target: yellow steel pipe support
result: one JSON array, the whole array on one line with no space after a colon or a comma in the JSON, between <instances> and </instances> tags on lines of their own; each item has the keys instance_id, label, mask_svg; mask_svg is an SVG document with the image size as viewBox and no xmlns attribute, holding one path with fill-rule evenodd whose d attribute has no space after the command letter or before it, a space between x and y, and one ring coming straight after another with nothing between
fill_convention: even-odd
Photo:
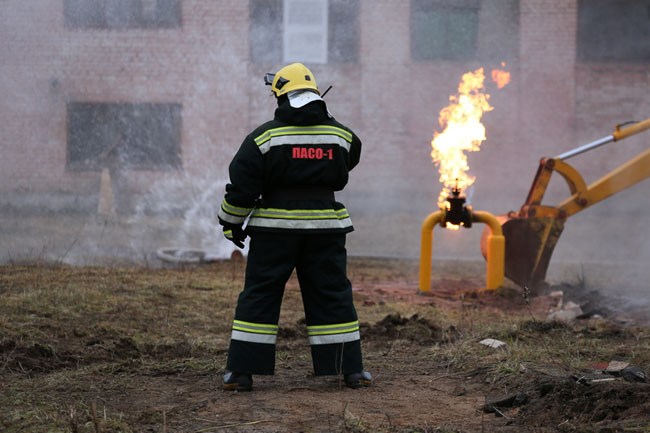
<instances>
[{"instance_id":1,"label":"yellow steel pipe support","mask_svg":"<svg viewBox=\"0 0 650 433\"><path fill-rule=\"evenodd\" d=\"M472 221L484 223L490 227L491 233L488 237L486 288L488 290L494 290L503 285L504 279L505 253L505 238L498 220L491 213L480 211L472 211ZM422 226L419 284L419 288L420 292L429 292L431 283L431 264L433 249L433 228L438 223L445 226L446 213L445 209L429 214L425 219Z\"/></svg>"},{"instance_id":2,"label":"yellow steel pipe support","mask_svg":"<svg viewBox=\"0 0 650 433\"><path fill-rule=\"evenodd\" d=\"M429 214L425 219L422 226L421 239L420 271L419 274L419 290L422 292L429 292L431 283L431 266L433 247L433 228L438 223L442 223L446 218L446 212L443 208L442 210Z\"/></svg>"},{"instance_id":3,"label":"yellow steel pipe support","mask_svg":"<svg viewBox=\"0 0 650 433\"><path fill-rule=\"evenodd\" d=\"M491 233L487 239L487 253L486 286L486 290L494 290L503 285L504 280L505 258L505 238L501 226L495 216L487 212L481 211L474 211L472 214L473 221L487 224L491 228Z\"/></svg>"}]
</instances>

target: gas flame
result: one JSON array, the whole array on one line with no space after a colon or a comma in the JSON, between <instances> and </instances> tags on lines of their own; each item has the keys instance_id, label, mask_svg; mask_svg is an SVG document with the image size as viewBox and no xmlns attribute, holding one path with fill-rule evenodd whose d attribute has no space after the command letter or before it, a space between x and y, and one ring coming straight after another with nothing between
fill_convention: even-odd
<instances>
[{"instance_id":1,"label":"gas flame","mask_svg":"<svg viewBox=\"0 0 650 433\"><path fill-rule=\"evenodd\" d=\"M438 198L438 205L441 209L446 206L446 197L450 188L465 190L474 183L475 177L468 174L469 166L467 160L467 156L464 152L476 151L480 150L480 143L486 139L484 126L481 122L481 118L484 113L493 109L489 102L490 95L485 92L484 85L485 77L483 67L472 72L468 72L463 75L458 88L458 94L449 97L450 104L439 112L439 124L444 130L440 133L434 131L431 156L435 164L439 166L440 180L443 186ZM509 82L510 76L509 72L495 69L491 74L498 87L502 88ZM459 228L448 223L447 228Z\"/></svg>"},{"instance_id":2,"label":"gas flame","mask_svg":"<svg viewBox=\"0 0 650 433\"><path fill-rule=\"evenodd\" d=\"M431 143L432 148L431 155L433 160L439 167L440 181L444 186L438 198L438 205L443 208L448 188L455 187L464 190L474 183L475 178L467 173L469 167L465 151L477 151L480 147L480 143L486 139L484 126L480 122L483 113L493 109L488 102L489 96L483 92L485 76L482 68L473 72L469 72L464 74L458 88L458 95L449 96L450 105L442 109L439 114L439 123L443 130L442 134L434 131L434 137Z\"/></svg>"},{"instance_id":3,"label":"gas flame","mask_svg":"<svg viewBox=\"0 0 650 433\"><path fill-rule=\"evenodd\" d=\"M504 70L494 69L491 72L491 76L492 80L496 83L498 88L500 89L504 87L510 82L510 72ZM500 66L504 67L507 65L503 61Z\"/></svg>"}]
</instances>

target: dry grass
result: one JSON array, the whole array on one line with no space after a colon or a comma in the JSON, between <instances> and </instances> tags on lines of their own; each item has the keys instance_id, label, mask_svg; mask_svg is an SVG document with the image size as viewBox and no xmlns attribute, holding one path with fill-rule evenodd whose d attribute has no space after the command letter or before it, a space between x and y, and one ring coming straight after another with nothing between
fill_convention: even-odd
<instances>
[{"instance_id":1,"label":"dry grass","mask_svg":"<svg viewBox=\"0 0 650 433\"><path fill-rule=\"evenodd\" d=\"M173 431L168 424L178 417L170 403L183 392L183 377L190 377L203 386L215 388L214 378L222 373L236 298L243 282L244 263L226 262L179 269L162 269L40 266L0 267L0 380L3 391L0 397L0 430L11 432L93 432ZM621 328L606 321L584 321L576 325L542 321L524 308L507 312L480 307L485 298L462 300L453 309L396 299L369 302L368 294L355 294L361 322L366 323L369 336L365 351L367 361L379 375L399 374L406 364L434 369L439 376L480 372L486 381L494 384L535 370L560 375L580 371L593 363L621 359L650 371L650 331L646 328ZM351 259L348 273L355 286L389 282L398 286L410 286L417 275L417 264L411 261ZM349 410L342 411L340 431L358 432L373 431L397 432L446 431L433 426L403 427L386 422L381 429L367 423L361 415ZM294 329L304 316L295 279L290 280L281 313L281 327ZM278 347L278 369L295 369L309 364L309 354L291 341ZM389 315L398 315L404 320L387 334L376 324ZM177 389L161 391L154 386L161 377L179 377ZM506 348L497 350L476 344L483 338L496 338L507 343ZM134 404L132 394L149 395L153 402ZM506 292L491 295L506 303L510 294ZM110 405L101 398L108 393L114 398ZM242 425L229 431L253 431ZM423 334L429 341L417 341Z\"/></svg>"}]
</instances>

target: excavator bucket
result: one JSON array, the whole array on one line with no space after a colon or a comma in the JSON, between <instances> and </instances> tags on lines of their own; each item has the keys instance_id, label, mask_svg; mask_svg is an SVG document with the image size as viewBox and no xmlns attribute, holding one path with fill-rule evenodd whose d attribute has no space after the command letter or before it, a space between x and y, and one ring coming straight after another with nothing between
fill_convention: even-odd
<instances>
[{"instance_id":1,"label":"excavator bucket","mask_svg":"<svg viewBox=\"0 0 650 433\"><path fill-rule=\"evenodd\" d=\"M537 294L543 287L547 269L555 246L564 228L564 222L557 218L551 217L536 217L522 218L512 213L508 215L500 215L496 218L501 224L505 241L505 275L511 280L521 286L527 286L533 295ZM486 256L487 236L490 232L486 229L483 234L481 245L484 257Z\"/></svg>"}]
</instances>

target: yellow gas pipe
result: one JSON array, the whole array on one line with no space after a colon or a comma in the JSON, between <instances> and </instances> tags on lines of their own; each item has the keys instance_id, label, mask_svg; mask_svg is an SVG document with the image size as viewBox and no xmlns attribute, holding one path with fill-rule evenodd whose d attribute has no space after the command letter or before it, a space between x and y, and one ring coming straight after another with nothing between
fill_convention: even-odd
<instances>
[{"instance_id":1,"label":"yellow gas pipe","mask_svg":"<svg viewBox=\"0 0 650 433\"><path fill-rule=\"evenodd\" d=\"M486 290L494 290L503 285L504 279L505 247L505 238L502 231L501 226L495 216L487 212L481 211L471 211L471 218L473 222L485 223L490 227L491 231L487 241L488 245L486 273ZM431 284L431 265L433 249L433 228L438 222L442 227L446 227L446 221L447 213L445 209L441 209L440 211L434 212L427 216L424 221L422 227L419 284L419 288L420 292L429 292Z\"/></svg>"}]
</instances>

